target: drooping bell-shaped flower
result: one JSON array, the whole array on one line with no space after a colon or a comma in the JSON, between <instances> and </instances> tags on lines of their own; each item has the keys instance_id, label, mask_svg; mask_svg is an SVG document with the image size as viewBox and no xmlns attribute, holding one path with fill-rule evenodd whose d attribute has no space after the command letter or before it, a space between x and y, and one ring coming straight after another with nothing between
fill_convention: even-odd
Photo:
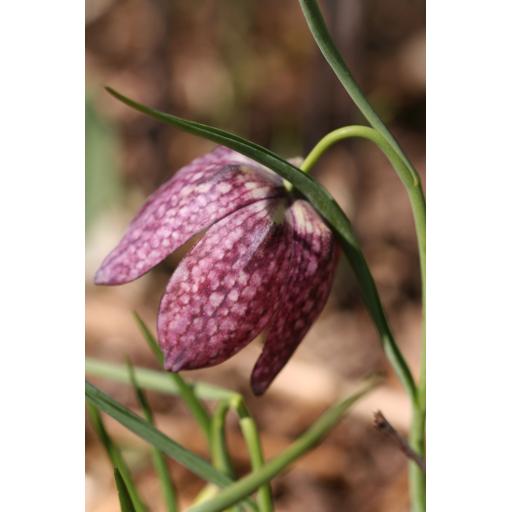
<instances>
[{"instance_id":1,"label":"drooping bell-shaped flower","mask_svg":"<svg viewBox=\"0 0 512 512\"><path fill-rule=\"evenodd\" d=\"M118 245L107 257L96 274L95 283L109 285L127 283L146 273L194 235L206 229L204 236L181 262L168 283L158 314L158 339L165 357L165 368L173 372L216 365L231 357L261 333L266 333L263 350L252 372L251 382L254 394L262 394L289 359L324 306L330 290L339 251L333 234L309 203L288 193L281 178L256 162L225 147L219 147L186 166L150 196Z\"/></svg>"}]
</instances>

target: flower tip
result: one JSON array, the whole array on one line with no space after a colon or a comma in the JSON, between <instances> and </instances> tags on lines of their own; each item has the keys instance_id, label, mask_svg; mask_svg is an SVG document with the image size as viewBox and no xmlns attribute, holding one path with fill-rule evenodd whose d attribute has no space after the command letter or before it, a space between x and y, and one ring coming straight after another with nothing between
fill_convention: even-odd
<instances>
[{"instance_id":1,"label":"flower tip","mask_svg":"<svg viewBox=\"0 0 512 512\"><path fill-rule=\"evenodd\" d=\"M110 284L109 280L106 273L103 268L104 267L100 267L96 272L94 276L94 284L97 285L105 285Z\"/></svg>"},{"instance_id":2,"label":"flower tip","mask_svg":"<svg viewBox=\"0 0 512 512\"><path fill-rule=\"evenodd\" d=\"M268 383L261 381L256 381L256 380L252 378L251 381L251 387L252 391L255 396L261 396L265 393L268 388L270 383Z\"/></svg>"},{"instance_id":3,"label":"flower tip","mask_svg":"<svg viewBox=\"0 0 512 512\"><path fill-rule=\"evenodd\" d=\"M125 284L126 280L122 279L121 276L117 275L110 270L107 266L102 265L97 271L94 276L94 285L112 285Z\"/></svg>"},{"instance_id":4,"label":"flower tip","mask_svg":"<svg viewBox=\"0 0 512 512\"><path fill-rule=\"evenodd\" d=\"M165 353L164 360L164 368L165 370L173 373L177 373L183 369L184 369L187 364L186 354L182 352L182 353L176 355L169 353Z\"/></svg>"}]
</instances>

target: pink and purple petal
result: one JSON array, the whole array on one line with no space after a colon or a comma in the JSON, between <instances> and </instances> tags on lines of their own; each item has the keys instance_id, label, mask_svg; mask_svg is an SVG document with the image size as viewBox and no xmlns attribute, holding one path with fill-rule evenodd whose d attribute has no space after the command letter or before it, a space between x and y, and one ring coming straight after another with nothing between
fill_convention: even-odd
<instances>
[{"instance_id":1,"label":"pink and purple petal","mask_svg":"<svg viewBox=\"0 0 512 512\"><path fill-rule=\"evenodd\" d=\"M238 209L265 198L282 196L285 192L279 177L257 163L225 147L219 147L212 152L197 159L177 172L175 176L159 188L146 202L138 214L131 223L126 233L118 245L105 259L95 277L96 284L122 284L136 279L151 269L194 235Z\"/></svg>"},{"instance_id":2,"label":"pink and purple petal","mask_svg":"<svg viewBox=\"0 0 512 512\"><path fill-rule=\"evenodd\" d=\"M278 297L282 282L288 281L290 250L285 232L289 227L283 220L286 203L283 199L258 201L233 213L210 228L204 237L182 261L170 280L162 300L158 320L158 338L165 356L165 368L172 371L206 367L221 363L239 351L265 329L279 305Z\"/></svg>"},{"instance_id":3,"label":"pink and purple petal","mask_svg":"<svg viewBox=\"0 0 512 512\"><path fill-rule=\"evenodd\" d=\"M270 384L292 355L323 308L327 300L331 287L339 252L338 246L331 231L307 201L297 200L287 212L286 219L293 231L291 266L292 272L288 283L284 285L281 294L281 304L269 327L267 337L261 354L252 372L251 381L253 392L257 395L263 394Z\"/></svg>"}]
</instances>

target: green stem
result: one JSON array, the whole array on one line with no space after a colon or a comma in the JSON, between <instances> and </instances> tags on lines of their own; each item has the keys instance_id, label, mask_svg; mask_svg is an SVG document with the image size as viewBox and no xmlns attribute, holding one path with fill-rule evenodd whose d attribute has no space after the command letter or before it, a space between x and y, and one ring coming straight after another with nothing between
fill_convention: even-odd
<instances>
[{"instance_id":1,"label":"green stem","mask_svg":"<svg viewBox=\"0 0 512 512\"><path fill-rule=\"evenodd\" d=\"M372 126L376 129L393 148L402 160L414 180L418 180L416 172L397 142L368 101L360 88L354 79L344 60L335 45L329 33L316 0L299 0L304 15L309 28L316 42L322 53L341 83L349 95L361 112Z\"/></svg>"},{"instance_id":2,"label":"green stem","mask_svg":"<svg viewBox=\"0 0 512 512\"><path fill-rule=\"evenodd\" d=\"M413 512L424 512L426 509L426 473L414 462L409 462L410 493ZM425 458L425 410L418 406L414 411L413 421L409 439L411 448L422 457Z\"/></svg>"},{"instance_id":3,"label":"green stem","mask_svg":"<svg viewBox=\"0 0 512 512\"><path fill-rule=\"evenodd\" d=\"M413 187L407 187L415 221L419 248L422 283L423 309L423 327L425 323L426 313L425 290L425 275L426 271L425 254L426 231L425 226L425 202L420 180L413 166L404 153L396 140L369 103L362 91L355 81L341 55L335 45L329 33L316 0L299 0L303 12L309 28L322 53L345 89L360 111L394 151L396 155L401 162L401 166L409 172ZM417 399L414 403L414 418L411 434L411 440L424 456L425 448L424 438L425 434L426 374L425 365L426 350L425 333L425 326L423 332L421 354L421 366ZM422 511L426 509L424 475L419 475L415 468L411 468L411 497L415 510Z\"/></svg>"},{"instance_id":4,"label":"green stem","mask_svg":"<svg viewBox=\"0 0 512 512\"><path fill-rule=\"evenodd\" d=\"M242 396L239 395L231 400L231 405L238 415L240 427L248 449L253 471L260 469L265 464L263 452L257 426L250 414ZM270 480L260 486L257 497L257 501L259 506L260 512L273 512L273 506L272 493Z\"/></svg>"},{"instance_id":5,"label":"green stem","mask_svg":"<svg viewBox=\"0 0 512 512\"><path fill-rule=\"evenodd\" d=\"M369 127L357 125L353 125L337 129L324 136L310 152L300 167L306 174L317 162L324 153L334 144L344 139L357 137L369 140L376 144L386 156L407 191L414 219L418 244L421 272L423 305L425 306L426 248L426 212L425 199L420 179L415 170L411 171L406 163L381 133ZM423 369L422 376L425 373Z\"/></svg>"},{"instance_id":6,"label":"green stem","mask_svg":"<svg viewBox=\"0 0 512 512\"><path fill-rule=\"evenodd\" d=\"M225 434L225 420L230 407L230 402L227 400L222 400L217 406L212 417L212 421L210 439L211 452L212 462L214 466L227 476L234 480L235 477L235 472L227 448Z\"/></svg>"},{"instance_id":7,"label":"green stem","mask_svg":"<svg viewBox=\"0 0 512 512\"><path fill-rule=\"evenodd\" d=\"M131 497L126 483L123 478L121 473L118 468L114 466L114 476L116 487L118 492L118 496L119 502L121 508L121 512L137 512L136 507Z\"/></svg>"},{"instance_id":8,"label":"green stem","mask_svg":"<svg viewBox=\"0 0 512 512\"><path fill-rule=\"evenodd\" d=\"M229 412L230 406L229 400L225 399L220 402L217 406L212 417L211 425L210 444L210 449L213 466L220 470L224 474L232 479L235 479L235 472L228 449L226 441L225 425L227 413ZM238 511L243 512L242 506L235 506L228 509L226 512L233 512Z\"/></svg>"},{"instance_id":9,"label":"green stem","mask_svg":"<svg viewBox=\"0 0 512 512\"><path fill-rule=\"evenodd\" d=\"M404 164L391 145L385 140L381 134L371 127L353 125L337 129L323 137L311 151L300 167L305 173L309 172L327 150L334 144L342 140L355 137L364 138L373 142L385 153L396 172L398 176L407 188L411 202L420 214L421 202L417 196L418 192L422 198L422 190L416 185L417 181L412 178L408 168ZM372 317L377 325L383 348L393 368L410 396L412 404L416 408L418 401L417 389L408 365L399 348L388 325L380 303L369 309L373 313L375 306L381 314L372 313ZM358 271L359 278L367 282L370 287L374 286L370 271L366 264L360 264ZM346 248L347 257L360 261L365 261L364 258L354 258L351 252L357 249ZM423 202L423 216L424 214L424 200Z\"/></svg>"},{"instance_id":10,"label":"green stem","mask_svg":"<svg viewBox=\"0 0 512 512\"><path fill-rule=\"evenodd\" d=\"M192 508L188 512L219 512L249 495L262 485L280 473L288 466L318 444L325 436L338 422L347 410L358 400L376 386L377 382L373 381L357 393L331 407L303 434L290 446L278 456L243 478L226 487L212 499Z\"/></svg>"},{"instance_id":11,"label":"green stem","mask_svg":"<svg viewBox=\"0 0 512 512\"><path fill-rule=\"evenodd\" d=\"M376 144L386 156L407 191L414 219L417 238L421 271L423 312L422 319L422 348L420 376L418 385L412 401L413 411L413 421L411 429L410 440L411 447L421 456L425 458L425 407L426 403L425 354L425 323L426 299L425 295L426 261L426 213L425 200L420 179L415 170L411 170L385 137L374 128L364 126L354 125L340 128L328 134L319 141L306 158L300 168L305 172L309 172L327 150L334 144L345 139L355 137L364 138ZM382 336L384 349L392 365L406 387L411 397L411 383L412 377L406 363L386 325L381 334L388 330L389 341ZM412 462L410 466L411 500L417 512L425 510L425 474Z\"/></svg>"}]
</instances>

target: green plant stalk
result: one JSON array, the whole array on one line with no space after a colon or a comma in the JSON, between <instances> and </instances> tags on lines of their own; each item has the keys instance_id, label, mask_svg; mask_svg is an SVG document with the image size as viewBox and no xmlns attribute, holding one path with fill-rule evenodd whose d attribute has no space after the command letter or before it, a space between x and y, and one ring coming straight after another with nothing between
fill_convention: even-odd
<instances>
[{"instance_id":1,"label":"green plant stalk","mask_svg":"<svg viewBox=\"0 0 512 512\"><path fill-rule=\"evenodd\" d=\"M305 172L309 172L327 150L334 144L344 139L356 137L366 139L376 144L386 156L395 172L406 188L414 218L418 247L421 271L423 315L422 320L422 351L420 377L416 397L412 402L413 410L413 422L411 427L410 442L412 448L421 456L425 458L425 315L426 299L425 295L426 261L426 211L425 200L419 176L413 179L410 170L395 150L381 134L373 128L364 126L354 125L340 128L328 134L320 140L307 156L300 168ZM414 464L410 463L411 499L418 512L425 510L425 473ZM397 373L406 373L405 368L400 368L403 359L393 340L386 351L392 365Z\"/></svg>"},{"instance_id":2,"label":"green plant stalk","mask_svg":"<svg viewBox=\"0 0 512 512\"><path fill-rule=\"evenodd\" d=\"M407 190L415 224L421 270L422 290L422 303L426 304L425 290L426 280L426 210L425 199L420 178L414 169L412 173L401 157L383 135L376 130L366 126L352 125L337 129L324 136L310 152L300 167L306 174L318 161L323 154L334 144L344 139L357 137L366 139L376 144L385 155ZM422 402L425 403L425 362L423 356L419 388L419 394ZM425 330L422 331L423 343L425 339Z\"/></svg>"},{"instance_id":3,"label":"green plant stalk","mask_svg":"<svg viewBox=\"0 0 512 512\"><path fill-rule=\"evenodd\" d=\"M123 478L121 473L117 467L114 467L114 478L116 486L118 493L118 497L121 509L121 512L136 512L136 508L132 500L130 495L126 484Z\"/></svg>"},{"instance_id":4,"label":"green plant stalk","mask_svg":"<svg viewBox=\"0 0 512 512\"><path fill-rule=\"evenodd\" d=\"M177 504L176 493L165 459L162 452L156 448L152 446L151 451L153 463L161 484L163 495L167 508L168 512L177 512L178 508ZM132 363L128 361L127 367L132 385L134 389L139 404L147 421L154 426L154 417L148 401L144 393L137 383Z\"/></svg>"},{"instance_id":5,"label":"green plant stalk","mask_svg":"<svg viewBox=\"0 0 512 512\"><path fill-rule=\"evenodd\" d=\"M357 125L353 125L337 129L324 136L310 152L300 167L307 174L325 152L334 144L344 139L357 137L366 139L376 144L386 156L407 191L415 223L421 270L422 290L425 290L425 275L426 243L425 235L426 227L426 215L425 200L419 176L414 180L408 168L395 150L378 131L370 127ZM405 362L391 335L391 343L387 352L390 356L390 360L397 373L409 379L408 368L399 368ZM424 400L420 395L425 393L423 383L422 390L417 390L418 394L413 403L414 407L418 408ZM425 304L425 297L423 292L423 304ZM390 330L386 328L382 331Z\"/></svg>"},{"instance_id":6,"label":"green plant stalk","mask_svg":"<svg viewBox=\"0 0 512 512\"><path fill-rule=\"evenodd\" d=\"M394 150L404 166L409 172L417 191L412 194L408 190L416 226L418 240L422 278L423 314L423 326L425 326L426 313L425 288L425 243L426 239L424 197L421 187L421 182L413 166L404 153L394 137L374 110L357 84L332 39L327 28L316 0L299 0L303 12L308 26L316 42L325 58L349 95L366 119ZM423 455L425 451L425 417L426 395L426 373L425 364L426 352L425 327L423 328L421 355L421 367L418 388L418 396L415 402L413 423L411 431L411 441L413 448ZM411 500L417 512L426 510L425 493L425 480L423 474L419 474L417 468L411 465L410 473L411 481Z\"/></svg>"},{"instance_id":7,"label":"green plant stalk","mask_svg":"<svg viewBox=\"0 0 512 512\"><path fill-rule=\"evenodd\" d=\"M278 456L243 478L226 487L212 499L191 508L189 512L219 512L248 496L264 483L269 481L284 470L288 466L319 443L325 436L338 422L351 406L377 385L376 380L368 384L355 394L331 407L303 434L290 446Z\"/></svg>"},{"instance_id":8,"label":"green plant stalk","mask_svg":"<svg viewBox=\"0 0 512 512\"><path fill-rule=\"evenodd\" d=\"M414 180L418 180L417 174L396 140L375 111L354 79L330 35L316 0L299 0L302 10L308 26L316 42L322 53L343 86L360 111L368 121L384 138L393 148L402 160Z\"/></svg>"},{"instance_id":9,"label":"green plant stalk","mask_svg":"<svg viewBox=\"0 0 512 512\"><path fill-rule=\"evenodd\" d=\"M226 417L230 407L230 402L227 400L222 400L217 406L213 414L210 437L210 441L212 462L215 467L232 479L235 479L235 473L231 459L227 447L225 433L225 425Z\"/></svg>"},{"instance_id":10,"label":"green plant stalk","mask_svg":"<svg viewBox=\"0 0 512 512\"><path fill-rule=\"evenodd\" d=\"M161 483L164 500L166 504L168 512L176 512L179 510L177 501L176 490L170 477L168 467L164 456L159 450L152 448L152 458L155 469Z\"/></svg>"},{"instance_id":11,"label":"green plant stalk","mask_svg":"<svg viewBox=\"0 0 512 512\"><path fill-rule=\"evenodd\" d=\"M182 377L177 373L170 372L165 375L176 385L178 392L202 429L208 440L209 439L210 429L210 417L208 412L204 406L197 397L192 387L182 379ZM134 311L134 317L145 340L160 364L163 365L164 358L160 348L154 336L140 316Z\"/></svg>"},{"instance_id":12,"label":"green plant stalk","mask_svg":"<svg viewBox=\"0 0 512 512\"><path fill-rule=\"evenodd\" d=\"M425 288L423 288L423 314L422 337L422 347L420 373L418 388L418 402L417 406L414 410L413 420L409 439L410 447L426 461L426 367L425 363L426 351L425 294ZM411 462L409 468L410 493L413 512L426 512L426 473L419 468L415 463Z\"/></svg>"},{"instance_id":13,"label":"green plant stalk","mask_svg":"<svg viewBox=\"0 0 512 512\"><path fill-rule=\"evenodd\" d=\"M229 453L226 441L225 429L226 417L230 408L230 404L229 400L222 400L216 407L212 417L210 440L210 447L212 462L214 466L227 476L234 480L236 479L235 471ZM233 512L236 510L242 512L243 508L238 505L228 509L227 512Z\"/></svg>"},{"instance_id":14,"label":"green plant stalk","mask_svg":"<svg viewBox=\"0 0 512 512\"><path fill-rule=\"evenodd\" d=\"M239 395L231 400L231 406L237 414L239 418L239 424L247 446L248 448L252 469L254 471L262 468L265 463L263 452L257 426L254 420L251 416L242 396ZM257 501L261 512L273 512L273 506L272 491L270 481L262 484L258 490Z\"/></svg>"},{"instance_id":15,"label":"green plant stalk","mask_svg":"<svg viewBox=\"0 0 512 512\"><path fill-rule=\"evenodd\" d=\"M413 512L424 512L426 509L426 473L414 462L409 462L409 473L411 504ZM422 457L425 458L425 411L417 407L414 411L413 419L409 441L411 448Z\"/></svg>"},{"instance_id":16,"label":"green plant stalk","mask_svg":"<svg viewBox=\"0 0 512 512\"><path fill-rule=\"evenodd\" d=\"M96 406L89 402L86 402L87 411L91 423L96 433L105 449L113 467L120 473L124 487L128 493L132 504L136 512L143 512L147 509L140 497L130 473L129 469L118 447L112 440L106 429L102 419L101 414Z\"/></svg>"},{"instance_id":17,"label":"green plant stalk","mask_svg":"<svg viewBox=\"0 0 512 512\"><path fill-rule=\"evenodd\" d=\"M254 420L251 416L243 398L241 394L237 394L229 400L225 399L220 402L215 411L212 420L212 434L211 438L212 456L214 466L232 478L236 477L234 471L228 452L225 439L225 426L226 416L230 408L238 415L240 428L248 449L252 469L255 470L260 468L264 463L263 452L259 436L257 427ZM266 482L259 488L257 500L260 512L272 512L273 508L272 495L270 482ZM202 497L208 494L208 488L206 488L197 499L195 505L207 501ZM209 497L217 493L212 493Z\"/></svg>"}]
</instances>

